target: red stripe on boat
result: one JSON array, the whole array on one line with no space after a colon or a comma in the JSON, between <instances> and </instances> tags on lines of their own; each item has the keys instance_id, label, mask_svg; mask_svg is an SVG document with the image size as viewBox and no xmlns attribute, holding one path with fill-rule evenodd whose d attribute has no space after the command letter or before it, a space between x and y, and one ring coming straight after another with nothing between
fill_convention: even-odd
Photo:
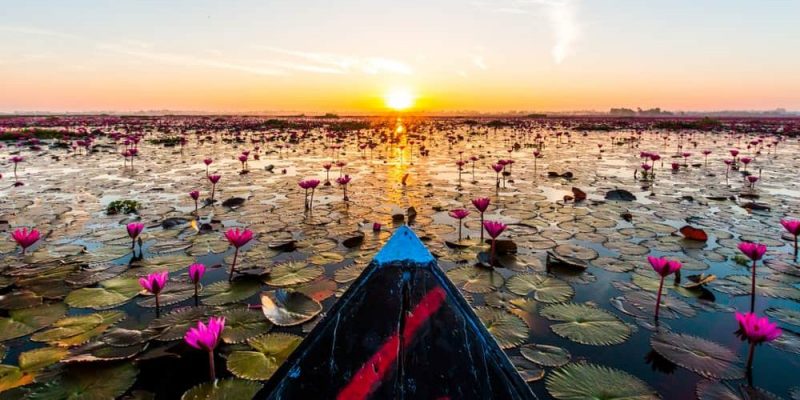
<instances>
[{"instance_id":1,"label":"red stripe on boat","mask_svg":"<svg viewBox=\"0 0 800 400\"><path fill-rule=\"evenodd\" d=\"M395 332L357 372L344 388L337 394L337 400L363 400L378 386L397 359L400 341L400 335ZM446 294L442 288L437 286L426 294L414 308L412 312L405 317L405 323L403 331L404 346L409 345L414 335L418 330L443 304Z\"/></svg>"}]
</instances>

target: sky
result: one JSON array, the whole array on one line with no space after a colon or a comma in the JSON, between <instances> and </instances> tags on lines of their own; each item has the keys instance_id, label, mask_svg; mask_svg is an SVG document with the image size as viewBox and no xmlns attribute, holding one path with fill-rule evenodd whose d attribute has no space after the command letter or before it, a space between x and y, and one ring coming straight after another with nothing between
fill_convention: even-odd
<instances>
[{"instance_id":1,"label":"sky","mask_svg":"<svg viewBox=\"0 0 800 400\"><path fill-rule=\"evenodd\" d=\"M158 110L228 112L380 113L397 103L397 93L411 99L413 111L543 111L607 110L612 107L635 107L693 111L732 110L800 109L800 0L751 0L352 0L170 1L84 0L22 1L2 0L0 16L0 112L29 111L119 111Z\"/></svg>"}]
</instances>

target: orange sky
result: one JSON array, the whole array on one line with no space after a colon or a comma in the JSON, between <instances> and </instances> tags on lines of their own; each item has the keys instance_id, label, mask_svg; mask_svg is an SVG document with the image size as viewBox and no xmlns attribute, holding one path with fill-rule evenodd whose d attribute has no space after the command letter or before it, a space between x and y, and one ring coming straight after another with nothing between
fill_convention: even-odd
<instances>
[{"instance_id":1,"label":"orange sky","mask_svg":"<svg viewBox=\"0 0 800 400\"><path fill-rule=\"evenodd\" d=\"M0 19L0 111L122 111L155 110L238 112L386 112L386 94L398 89L415 94L414 111L537 111L604 110L613 107L659 107L672 110L769 109L780 107L800 111L800 52L800 26L789 16L800 15L800 2L673 1L668 4L615 0L406 1L399 7L396 2L312 1L307 3L239 1L222 3L210 1L173 2L163 5L82 0L74 2L26 2L7 7Z\"/></svg>"}]
</instances>

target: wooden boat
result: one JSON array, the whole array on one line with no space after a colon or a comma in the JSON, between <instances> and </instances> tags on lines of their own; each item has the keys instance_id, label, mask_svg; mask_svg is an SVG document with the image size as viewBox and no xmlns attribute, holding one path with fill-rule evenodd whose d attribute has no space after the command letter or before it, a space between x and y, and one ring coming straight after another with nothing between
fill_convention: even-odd
<instances>
[{"instance_id":1,"label":"wooden boat","mask_svg":"<svg viewBox=\"0 0 800 400\"><path fill-rule=\"evenodd\" d=\"M341 400L384 399L466 400L471 399L536 399L529 386L522 378L468 304L438 266L435 260L411 229L404 226L398 229L369 265L268 382L257 398L268 399L337 399Z\"/></svg>"}]
</instances>

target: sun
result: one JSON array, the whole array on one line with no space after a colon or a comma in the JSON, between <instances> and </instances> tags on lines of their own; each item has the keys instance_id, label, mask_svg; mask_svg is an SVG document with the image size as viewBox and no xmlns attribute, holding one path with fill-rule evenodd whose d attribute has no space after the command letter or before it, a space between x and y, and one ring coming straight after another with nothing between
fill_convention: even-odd
<instances>
[{"instance_id":1,"label":"sun","mask_svg":"<svg viewBox=\"0 0 800 400\"><path fill-rule=\"evenodd\" d=\"M386 106L394 110L398 111L402 111L407 109L413 106L415 98L414 94L410 91L406 89L398 89L400 88L389 91L385 96L385 100Z\"/></svg>"}]
</instances>

